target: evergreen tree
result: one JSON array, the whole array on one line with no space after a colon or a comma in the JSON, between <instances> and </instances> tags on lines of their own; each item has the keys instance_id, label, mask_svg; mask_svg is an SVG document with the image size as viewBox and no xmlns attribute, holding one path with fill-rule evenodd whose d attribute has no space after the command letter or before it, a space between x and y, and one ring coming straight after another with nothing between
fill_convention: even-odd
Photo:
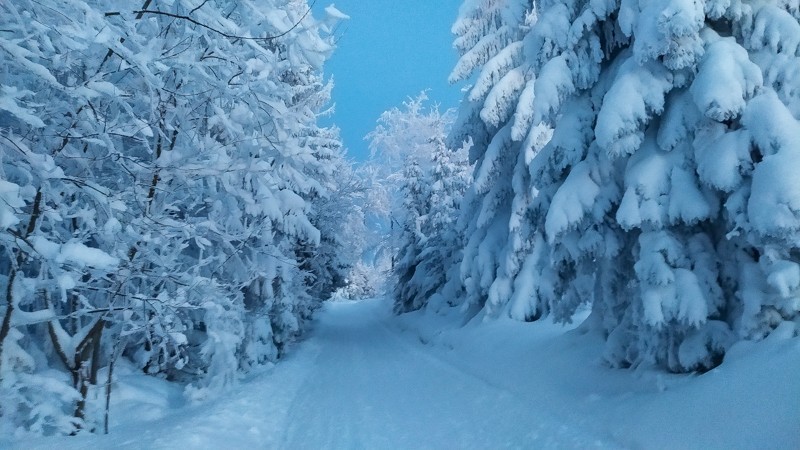
<instances>
[{"instance_id":1,"label":"evergreen tree","mask_svg":"<svg viewBox=\"0 0 800 450\"><path fill-rule=\"evenodd\" d=\"M404 185L402 190L403 198L403 209L398 221L400 230L396 246L398 250L393 269L397 282L395 305L395 312L407 312L419 309L424 305L424 293L420 291L420 279L424 279L427 275L421 268L421 257L427 238L422 232L428 219L426 214L430 207L430 195L423 172L417 162L412 160L406 167L403 172Z\"/></svg>"},{"instance_id":2,"label":"evergreen tree","mask_svg":"<svg viewBox=\"0 0 800 450\"><path fill-rule=\"evenodd\" d=\"M456 222L458 209L468 182L468 167L465 148L451 149L445 143L446 134L452 122L451 110L441 115L436 108L426 108L424 104L428 97L423 93L405 103L403 109L394 108L383 114L375 131L368 135L374 154L372 164L380 164L378 170L386 181L380 186L386 197L394 232L391 236L394 263L392 269L397 283L395 307L396 312L406 312L423 308L435 295L438 308L443 301L453 304L452 300L460 293L461 283L453 269L460 260L461 241ZM443 293L451 300L444 300Z\"/></svg>"},{"instance_id":3,"label":"evergreen tree","mask_svg":"<svg viewBox=\"0 0 800 450\"><path fill-rule=\"evenodd\" d=\"M450 137L450 146L456 148L466 141L470 141L470 161L475 164L474 180L467 193L460 226L464 230L466 242L461 265L461 275L466 293L466 307L474 312L482 309L492 317L504 313L522 320L535 319L548 310L548 302L536 291L544 289L540 284L518 276L524 265L531 266L534 262L526 260L545 250L532 248L543 244L539 231L531 227L529 215L533 200L528 165L549 137L549 127L532 125L530 104L533 100L536 73L527 61L523 38L537 17L529 2L520 0L485 0L478 2L468 2L463 5L453 31L457 36L454 45L462 55L451 76L451 82L466 80L472 73L477 73L475 82L466 95Z\"/></svg>"},{"instance_id":4,"label":"evergreen tree","mask_svg":"<svg viewBox=\"0 0 800 450\"><path fill-rule=\"evenodd\" d=\"M461 251L463 247L462 236L457 227L460 205L469 183L469 168L466 148L452 150L446 146L444 134L431 138L432 150L430 172L427 177L430 188L429 208L426 214L427 218L424 224L423 233L426 237L423 250L419 256L422 276L417 280L419 295L423 304L432 304L434 308L456 305L456 301L463 293L458 264L461 260Z\"/></svg>"},{"instance_id":5,"label":"evergreen tree","mask_svg":"<svg viewBox=\"0 0 800 450\"><path fill-rule=\"evenodd\" d=\"M798 199L791 181L795 168L798 132L797 75L800 9L795 2L746 3L710 0L695 3L560 1L528 3L531 19L523 25L517 16L504 16L492 27L480 26L485 40L465 31L481 19L466 5L455 30L475 45L496 42L497 30L507 26L518 31L519 54L529 82L516 96L495 95L493 103L505 111L509 102L517 106L510 129L489 126L494 116L482 109L480 125L474 105L464 107L461 115L473 117L452 136L473 135L477 165L473 205L493 206L468 225L464 269L467 290L494 305L494 292L515 294L521 285L534 286L537 309L544 299L558 320L568 321L581 304L593 303L591 320L609 336L605 359L619 367L654 362L675 371L705 370L718 364L728 347L738 338L761 338L777 327L793 327L798 317L796 240ZM522 190L509 188L507 179L523 180L524 191L533 193L524 210L524 262L521 271L508 271L492 251L513 244L516 235L505 230L508 207ZM498 165L495 154L524 161L527 170L516 179L509 165ZM517 2L486 2L485 13L500 5L515 12ZM484 57L484 73L502 65ZM522 147L485 143L515 142L524 135ZM489 217L501 217L492 232L486 224ZM487 179L486 165L504 176ZM553 129L552 137L542 146L538 137ZM483 85L480 75L472 91Z\"/></svg>"}]
</instances>

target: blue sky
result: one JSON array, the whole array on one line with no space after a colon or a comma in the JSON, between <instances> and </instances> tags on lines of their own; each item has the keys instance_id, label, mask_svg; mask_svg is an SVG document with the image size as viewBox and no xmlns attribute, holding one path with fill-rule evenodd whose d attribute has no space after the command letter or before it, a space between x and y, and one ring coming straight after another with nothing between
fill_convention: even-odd
<instances>
[{"instance_id":1,"label":"blue sky","mask_svg":"<svg viewBox=\"0 0 800 450\"><path fill-rule=\"evenodd\" d=\"M382 112L400 104L410 96L415 96L424 89L429 89L429 99L440 104L442 110L456 106L461 97L460 88L447 84L447 78L457 59L457 55L452 46L451 26L455 19L462 0L336 0L335 7L352 18L341 25L339 33L341 37L336 51L325 67L326 76L333 76L335 83L333 97L337 111L331 120L341 128L343 140L351 157L361 161L368 157L367 142L362 138L375 128L376 121ZM331 1L318 0L315 8L317 17Z\"/></svg>"}]
</instances>

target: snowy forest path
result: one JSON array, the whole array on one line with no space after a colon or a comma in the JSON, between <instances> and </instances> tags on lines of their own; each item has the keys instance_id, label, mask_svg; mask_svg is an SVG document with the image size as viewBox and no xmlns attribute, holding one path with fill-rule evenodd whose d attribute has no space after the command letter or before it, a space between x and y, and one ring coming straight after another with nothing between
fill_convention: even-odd
<instances>
[{"instance_id":1,"label":"snowy forest path","mask_svg":"<svg viewBox=\"0 0 800 450\"><path fill-rule=\"evenodd\" d=\"M412 330L404 330L391 313L390 301L378 300L328 303L319 313L308 338L291 349L287 357L273 368L254 375L218 398L179 408L171 412L143 407L123 413L112 410L112 416L134 414L133 420L112 429L110 435L85 435L57 441L60 450L96 448L167 449L371 449L620 448L607 434L600 437L588 430L586 424L558 416L541 401L505 386L503 368L488 374L473 373L457 364L446 359ZM9 448L52 449L54 441L49 438L35 438ZM158 390L150 390L157 402ZM462 353L458 358L469 358L470 353ZM181 397L179 390L169 396Z\"/></svg>"},{"instance_id":2,"label":"snowy forest path","mask_svg":"<svg viewBox=\"0 0 800 450\"><path fill-rule=\"evenodd\" d=\"M464 372L436 357L423 344L403 335L387 324L390 319L385 302L366 301L357 303L331 303L322 314L311 339L319 352L311 373L307 376L290 408L282 448L601 448L618 447L559 420L546 411L537 411L536 406L489 381Z\"/></svg>"}]
</instances>

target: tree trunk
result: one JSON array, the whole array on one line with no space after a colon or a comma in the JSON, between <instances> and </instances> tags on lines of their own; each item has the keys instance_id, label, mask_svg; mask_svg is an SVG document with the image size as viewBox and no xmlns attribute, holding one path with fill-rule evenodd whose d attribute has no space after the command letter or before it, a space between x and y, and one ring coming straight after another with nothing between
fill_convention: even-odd
<instances>
[{"instance_id":1,"label":"tree trunk","mask_svg":"<svg viewBox=\"0 0 800 450\"><path fill-rule=\"evenodd\" d=\"M76 406L74 416L81 421L85 420L85 411L90 385L97 385L97 374L99 370L100 348L102 333L105 323L105 319L98 319L87 334L86 338L76 347L75 360L72 368L73 374L73 379L76 383L75 388L79 390L80 394L80 398Z\"/></svg>"},{"instance_id":2,"label":"tree trunk","mask_svg":"<svg viewBox=\"0 0 800 450\"><path fill-rule=\"evenodd\" d=\"M16 266L12 265L9 275L6 296L7 308L0 329L0 366L2 366L2 358L4 343L11 329L11 321L14 310L13 285L19 271L26 259L25 255L20 249L16 259ZM35 229L38 220L41 214L42 191L40 187L37 191L34 201L29 222L25 231L25 238L27 239Z\"/></svg>"},{"instance_id":3,"label":"tree trunk","mask_svg":"<svg viewBox=\"0 0 800 450\"><path fill-rule=\"evenodd\" d=\"M7 308L0 329L0 369L2 365L2 361L3 347L5 340L10 332L12 315L14 310L13 289L14 282L17 274L17 270L12 268L11 273L9 274L7 290Z\"/></svg>"}]
</instances>

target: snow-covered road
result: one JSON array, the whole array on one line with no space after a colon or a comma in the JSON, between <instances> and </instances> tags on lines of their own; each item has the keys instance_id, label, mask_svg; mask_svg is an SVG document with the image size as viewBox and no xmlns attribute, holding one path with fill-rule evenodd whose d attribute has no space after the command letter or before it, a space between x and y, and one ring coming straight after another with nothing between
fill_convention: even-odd
<instances>
[{"instance_id":1,"label":"snow-covered road","mask_svg":"<svg viewBox=\"0 0 800 450\"><path fill-rule=\"evenodd\" d=\"M465 373L438 359L420 342L411 340L387 325L383 306L379 301L331 305L321 318L313 340L320 348L312 372L301 387L291 405L287 431L282 442L284 448L521 448L583 448L610 447L606 443L542 411L529 401L477 377Z\"/></svg>"}]
</instances>

